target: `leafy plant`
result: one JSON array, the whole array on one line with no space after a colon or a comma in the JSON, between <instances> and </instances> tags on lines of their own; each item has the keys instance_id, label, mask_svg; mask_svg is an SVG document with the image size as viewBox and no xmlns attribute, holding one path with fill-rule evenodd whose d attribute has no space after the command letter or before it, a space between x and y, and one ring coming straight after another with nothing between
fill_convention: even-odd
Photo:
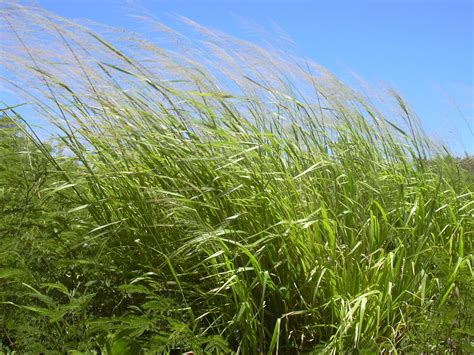
<instances>
[{"instance_id":1,"label":"leafy plant","mask_svg":"<svg viewBox=\"0 0 474 355\"><path fill-rule=\"evenodd\" d=\"M56 136L45 143L20 122L27 122L14 106L1 111L18 122L1 132L11 138L2 147L8 168L0 176L7 207L3 209L0 248L0 294L1 346L7 351L34 352L166 353L190 351L197 353L331 353L351 351L471 351L473 321L462 314L472 308L472 283L473 179L466 167L428 139L404 99L392 92L390 106L377 105L314 63L207 30L185 18L191 40L167 28L162 36L179 40L175 50L160 47L135 33L124 38L117 33L85 27L38 9L10 3L1 10L6 52L2 57L12 85L55 128ZM17 126L22 138L9 132Z\"/></svg>"}]
</instances>

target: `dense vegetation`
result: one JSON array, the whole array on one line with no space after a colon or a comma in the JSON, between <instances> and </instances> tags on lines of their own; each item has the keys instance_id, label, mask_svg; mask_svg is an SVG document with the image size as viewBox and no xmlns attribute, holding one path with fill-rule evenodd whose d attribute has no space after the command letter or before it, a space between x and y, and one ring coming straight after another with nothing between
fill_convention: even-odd
<instances>
[{"instance_id":1,"label":"dense vegetation","mask_svg":"<svg viewBox=\"0 0 474 355\"><path fill-rule=\"evenodd\" d=\"M37 111L21 114L23 107L3 107L0 125L0 351L26 353L159 353L193 351L197 353L333 353L343 351L473 351L473 186L472 161L455 159L424 136L412 111L396 92L385 105L348 87L315 64L275 50L266 49L184 21L193 31L188 38L163 26L157 27L166 42L160 47L135 34L99 27L96 31L39 10L6 3L2 7L3 63L9 74L3 79ZM56 138L40 139L28 124L35 115L47 118Z\"/></svg>"}]
</instances>

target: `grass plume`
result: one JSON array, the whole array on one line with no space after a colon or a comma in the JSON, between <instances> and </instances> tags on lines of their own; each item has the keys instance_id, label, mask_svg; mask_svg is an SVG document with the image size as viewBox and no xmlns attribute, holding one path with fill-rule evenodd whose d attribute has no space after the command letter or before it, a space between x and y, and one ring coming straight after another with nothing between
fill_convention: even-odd
<instances>
[{"instance_id":1,"label":"grass plume","mask_svg":"<svg viewBox=\"0 0 474 355\"><path fill-rule=\"evenodd\" d=\"M25 128L20 133L29 138L28 150L49 167L40 175L46 185L38 186L32 167L19 160L32 181L35 204L45 209L40 215L28 206L23 213L40 221L27 226L19 220L1 232L0 282L17 291L0 291L3 328L0 345L9 350L47 351L156 352L173 351L260 353L426 350L472 348L472 319L458 321L456 338L450 333L451 343L429 343L415 338L425 332L436 313L448 306L472 310L472 286L473 179L456 160L427 138L407 103L395 91L387 98L388 106L374 105L370 98L343 83L321 66L274 48L258 46L203 27L184 18L182 34L146 17L157 39L92 24L84 26L39 9L5 1L1 9L3 46L0 57L8 75L1 79L55 127L59 149L53 150ZM13 107L2 111L11 121L29 121ZM48 332L52 339L46 343L39 340Z\"/></svg>"}]
</instances>

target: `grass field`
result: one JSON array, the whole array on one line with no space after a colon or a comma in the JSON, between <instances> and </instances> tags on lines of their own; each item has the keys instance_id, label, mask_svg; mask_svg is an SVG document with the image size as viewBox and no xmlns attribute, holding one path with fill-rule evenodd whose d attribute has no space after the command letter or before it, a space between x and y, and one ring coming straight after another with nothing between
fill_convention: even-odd
<instances>
[{"instance_id":1,"label":"grass field","mask_svg":"<svg viewBox=\"0 0 474 355\"><path fill-rule=\"evenodd\" d=\"M87 28L39 9L9 5L1 8L4 82L31 110L22 114L23 107L3 106L0 124L0 352L35 353L198 353L283 354L362 352L474 352L473 257L474 208L472 160L455 158L425 135L415 115L401 96L392 91L374 96L348 86L316 64L280 50L262 47L210 30L184 19L185 31L179 33L151 21L162 47L140 35L92 24ZM53 136L41 140L30 126L33 117L44 117Z\"/></svg>"}]
</instances>

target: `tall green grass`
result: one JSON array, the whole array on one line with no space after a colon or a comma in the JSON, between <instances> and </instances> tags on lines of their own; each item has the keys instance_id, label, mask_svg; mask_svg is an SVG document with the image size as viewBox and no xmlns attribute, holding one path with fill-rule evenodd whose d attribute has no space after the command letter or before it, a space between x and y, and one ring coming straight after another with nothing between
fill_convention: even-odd
<instances>
[{"instance_id":1,"label":"tall green grass","mask_svg":"<svg viewBox=\"0 0 474 355\"><path fill-rule=\"evenodd\" d=\"M60 222L53 232L42 233L33 227L19 235L5 234L2 250L10 261L1 264L0 283L22 290L16 295L0 290L4 320L2 344L6 349L28 350L21 337L36 339L35 349L97 351L112 353L166 352L178 349L198 352L287 353L361 351L418 351L445 348L472 350L472 320L461 316L472 304L468 294L472 289L473 179L444 149L436 146L424 135L416 117L398 93L389 94L384 105L345 85L320 66L288 53L242 41L183 19L185 36L146 18L159 32L154 43L136 34L93 25L86 27L38 9L7 3L2 7L3 64L8 71L7 81L55 128L59 150L51 150L28 130L24 130L49 165L50 184L39 191L39 204L56 201L47 208ZM422 339L438 313L450 305L461 310L445 339ZM15 264L12 254L24 259L32 250L46 257L41 270L33 260ZM28 320L14 324L21 314L34 315L39 334L27 329ZM34 234L33 246L13 246L5 241L25 238ZM13 108L4 110L5 115L29 123ZM56 335L48 344L41 344L41 332Z\"/></svg>"}]
</instances>

